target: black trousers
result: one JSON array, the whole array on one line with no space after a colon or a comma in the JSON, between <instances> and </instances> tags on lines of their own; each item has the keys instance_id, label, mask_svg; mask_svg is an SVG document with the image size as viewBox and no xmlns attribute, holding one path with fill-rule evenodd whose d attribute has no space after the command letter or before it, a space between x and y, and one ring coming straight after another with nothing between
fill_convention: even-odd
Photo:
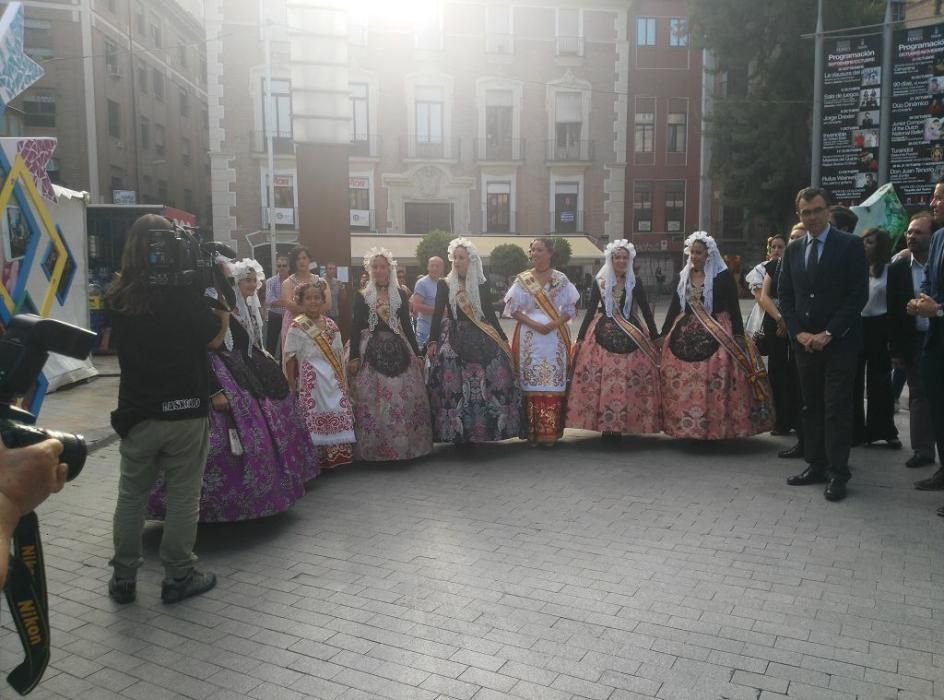
<instances>
[{"instance_id":1,"label":"black trousers","mask_svg":"<svg viewBox=\"0 0 944 700\"><path fill-rule=\"evenodd\" d=\"M265 343L266 350L274 357L280 357L280 349L279 344L281 331L283 320L283 314L270 311L268 315L267 321Z\"/></svg>"},{"instance_id":2,"label":"black trousers","mask_svg":"<svg viewBox=\"0 0 944 700\"><path fill-rule=\"evenodd\" d=\"M776 419L775 429L782 432L800 428L800 412L802 404L799 386L796 377L795 363L792 358L789 339L776 337L774 328L769 330L765 327L768 349L768 375L771 386Z\"/></svg>"},{"instance_id":3,"label":"black trousers","mask_svg":"<svg viewBox=\"0 0 944 700\"><path fill-rule=\"evenodd\" d=\"M833 339L823 350L810 352L794 343L804 405L803 410L803 431L804 453L807 462L814 468L833 478L848 480L851 476L848 464L852 433L852 408L853 382L857 366L858 351L842 340Z\"/></svg>"},{"instance_id":4,"label":"black trousers","mask_svg":"<svg viewBox=\"0 0 944 700\"><path fill-rule=\"evenodd\" d=\"M934 344L926 346L922 360L922 377L930 414L932 427L938 451L939 458L944 459L944 344L938 339Z\"/></svg>"},{"instance_id":5,"label":"black trousers","mask_svg":"<svg viewBox=\"0 0 944 700\"><path fill-rule=\"evenodd\" d=\"M853 445L897 438L898 432L894 422L894 399L891 376L892 365L889 346L889 323L887 313L879 316L862 317L863 346L859 354L854 386L853 407Z\"/></svg>"}]
</instances>

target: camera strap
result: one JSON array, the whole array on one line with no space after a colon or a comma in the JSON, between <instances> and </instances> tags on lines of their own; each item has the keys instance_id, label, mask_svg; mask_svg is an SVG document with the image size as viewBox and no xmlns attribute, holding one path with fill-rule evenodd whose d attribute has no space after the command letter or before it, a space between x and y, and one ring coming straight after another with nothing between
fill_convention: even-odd
<instances>
[{"instance_id":1,"label":"camera strap","mask_svg":"<svg viewBox=\"0 0 944 700\"><path fill-rule=\"evenodd\" d=\"M42 678L50 657L50 633L46 581L38 519L35 513L29 513L20 520L14 533L7 580L4 590L25 654L25 660L7 675L7 682L22 696L32 691Z\"/></svg>"}]
</instances>

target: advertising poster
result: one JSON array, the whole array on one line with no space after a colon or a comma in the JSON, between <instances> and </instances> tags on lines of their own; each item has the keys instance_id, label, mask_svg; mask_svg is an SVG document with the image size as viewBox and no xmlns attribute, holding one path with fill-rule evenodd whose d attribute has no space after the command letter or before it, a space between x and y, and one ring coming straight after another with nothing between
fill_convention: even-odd
<instances>
[{"instance_id":1,"label":"advertising poster","mask_svg":"<svg viewBox=\"0 0 944 700\"><path fill-rule=\"evenodd\" d=\"M894 54L889 173L890 180L897 185L905 206L927 203L935 182L944 172L944 30L944 25L935 25L921 28L902 30L894 33L895 56Z\"/></svg>"},{"instance_id":2,"label":"advertising poster","mask_svg":"<svg viewBox=\"0 0 944 700\"><path fill-rule=\"evenodd\" d=\"M885 98L881 93L881 37L873 36L864 38L828 40L825 45L826 67L824 78L824 96L821 175L822 185L831 191L838 202L849 205L859 203L877 189L878 178L881 100Z\"/></svg>"}]
</instances>

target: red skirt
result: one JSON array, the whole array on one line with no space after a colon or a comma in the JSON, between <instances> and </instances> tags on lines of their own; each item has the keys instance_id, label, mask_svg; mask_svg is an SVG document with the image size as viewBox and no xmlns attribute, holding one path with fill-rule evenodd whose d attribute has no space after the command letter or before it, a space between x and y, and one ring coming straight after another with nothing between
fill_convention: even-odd
<instances>
[{"instance_id":1,"label":"red skirt","mask_svg":"<svg viewBox=\"0 0 944 700\"><path fill-rule=\"evenodd\" d=\"M564 422L565 394L561 393L523 392L523 409L525 414L522 429L522 437L533 443L554 443L563 436Z\"/></svg>"},{"instance_id":2,"label":"red skirt","mask_svg":"<svg viewBox=\"0 0 944 700\"><path fill-rule=\"evenodd\" d=\"M694 315L688 312L676 322L663 344L661 366L664 433L674 437L712 440L752 436L773 429L774 413L770 399L770 387L765 377L763 381L767 399L758 398L746 372L730 354L712 338ZM717 319L727 332L731 332L730 316L722 311ZM691 356L704 356L710 352L706 359L692 360Z\"/></svg>"},{"instance_id":3,"label":"red skirt","mask_svg":"<svg viewBox=\"0 0 944 700\"><path fill-rule=\"evenodd\" d=\"M566 418L566 427L605 432L634 434L662 432L662 402L659 370L640 348L624 354L609 352L597 342L595 330L604 315L598 314L591 324L576 356L574 373L569 389Z\"/></svg>"}]
</instances>

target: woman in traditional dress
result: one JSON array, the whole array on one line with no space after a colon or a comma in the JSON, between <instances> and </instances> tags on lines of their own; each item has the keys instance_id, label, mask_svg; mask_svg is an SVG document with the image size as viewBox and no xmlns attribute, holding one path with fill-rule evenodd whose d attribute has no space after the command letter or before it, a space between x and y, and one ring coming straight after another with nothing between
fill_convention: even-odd
<instances>
[{"instance_id":1,"label":"woman in traditional dress","mask_svg":"<svg viewBox=\"0 0 944 700\"><path fill-rule=\"evenodd\" d=\"M745 334L752 338L763 331L764 316L766 309L762 306L761 301L764 280L767 273L767 268L771 261L779 260L786 246L786 238L779 233L767 239L766 252L766 260L755 266L745 277L748 289L756 301L745 323Z\"/></svg>"},{"instance_id":2,"label":"woman in traditional dress","mask_svg":"<svg viewBox=\"0 0 944 700\"><path fill-rule=\"evenodd\" d=\"M551 267L555 243L550 239L540 238L532 240L529 250L533 268L519 274L505 296L505 313L517 321L513 337L512 349L523 397L521 436L533 446L539 444L552 445L563 436L566 392L570 362L571 340L567 322L575 316L579 294L567 276Z\"/></svg>"},{"instance_id":3,"label":"woman in traditional dress","mask_svg":"<svg viewBox=\"0 0 944 700\"><path fill-rule=\"evenodd\" d=\"M342 340L337 325L323 313L325 306L325 290L319 284L303 284L297 289L295 301L306 311L294 319L286 337L286 372L290 386L297 387L299 407L312 442L317 450L321 469L326 470L348 464L353 460L354 420L344 368Z\"/></svg>"},{"instance_id":4,"label":"woman in traditional dress","mask_svg":"<svg viewBox=\"0 0 944 700\"><path fill-rule=\"evenodd\" d=\"M208 353L211 377L210 443L200 502L200 522L230 522L269 516L286 510L305 493L304 483L318 475L317 454L305 434L304 426L279 365L265 350L261 310L257 292L265 275L256 260L244 259L233 263L230 267L236 286L235 294L225 288L209 290L217 305L228 308L235 295L230 328L222 348ZM161 477L149 502L149 518L164 519L166 488Z\"/></svg>"},{"instance_id":5,"label":"woman in traditional dress","mask_svg":"<svg viewBox=\"0 0 944 700\"><path fill-rule=\"evenodd\" d=\"M434 441L461 444L502 440L519 436L521 396L516 380L511 351L495 313L488 284L477 249L467 238L457 238L449 243L448 257L453 267L446 279L439 279L431 324L430 340L427 345L427 356L430 361L429 390L433 416Z\"/></svg>"},{"instance_id":6,"label":"woman in traditional dress","mask_svg":"<svg viewBox=\"0 0 944 700\"><path fill-rule=\"evenodd\" d=\"M602 432L605 437L618 437L623 433L656 433L662 430L661 412L660 353L652 339L657 336L655 322L643 287L634 274L635 247L624 238L610 243L605 250L605 262L595 278L586 315L577 336L574 359L574 371L568 395L566 427Z\"/></svg>"},{"instance_id":7,"label":"woman in traditional dress","mask_svg":"<svg viewBox=\"0 0 944 700\"><path fill-rule=\"evenodd\" d=\"M305 247L299 246L292 250L289 256L289 265L292 272L282 283L281 298L284 309L280 341L283 347L290 325L296 316L304 314L304 309L295 301L297 288L303 284L317 283L323 287L326 298L326 303L330 308L331 302L331 293L326 281L309 270L312 262L309 250ZM283 367L285 366L283 357Z\"/></svg>"},{"instance_id":8,"label":"woman in traditional dress","mask_svg":"<svg viewBox=\"0 0 944 700\"><path fill-rule=\"evenodd\" d=\"M721 256L714 238L699 230L685 240L686 260L663 327L662 384L664 431L671 436L710 440L751 436L771 429L774 418L766 372L751 339L744 337L736 283Z\"/></svg>"},{"instance_id":9,"label":"woman in traditional dress","mask_svg":"<svg viewBox=\"0 0 944 700\"><path fill-rule=\"evenodd\" d=\"M428 454L432 449L431 415L423 374L423 367L409 315L408 298L398 287L396 281L396 262L392 254L384 248L371 248L364 257L364 265L369 274L368 284L354 296L353 318L348 369L351 376L350 387L355 419L355 459L370 461L408 460Z\"/></svg>"}]
</instances>

